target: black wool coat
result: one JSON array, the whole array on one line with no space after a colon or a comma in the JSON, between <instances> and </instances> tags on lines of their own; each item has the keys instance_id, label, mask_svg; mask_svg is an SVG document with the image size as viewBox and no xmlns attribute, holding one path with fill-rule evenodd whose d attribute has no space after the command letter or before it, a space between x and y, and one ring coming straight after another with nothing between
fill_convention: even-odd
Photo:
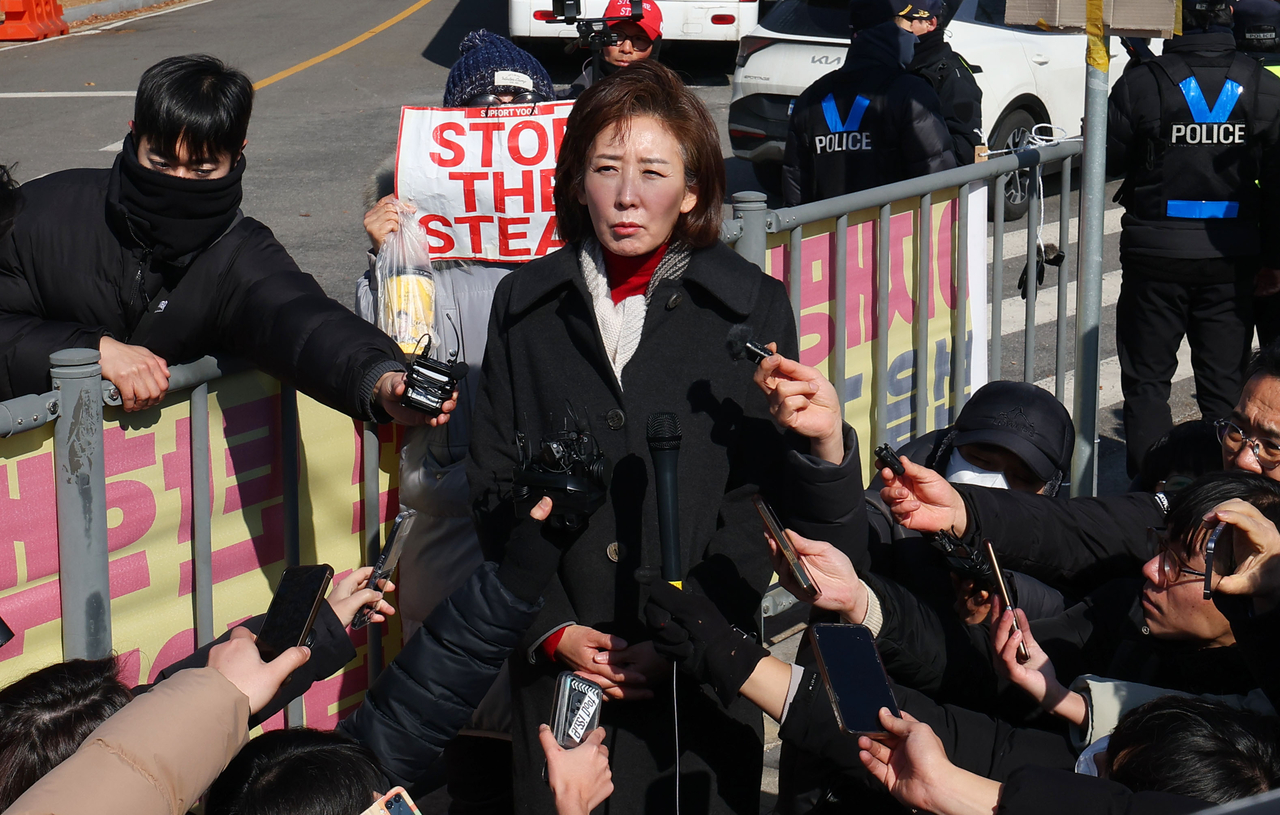
<instances>
[{"instance_id":1,"label":"black wool coat","mask_svg":"<svg viewBox=\"0 0 1280 815\"><path fill-rule=\"evenodd\" d=\"M251 218L242 218L184 268L163 265L164 290L129 317L139 278L152 261L149 252L132 238L122 206L111 194L111 170L76 169L53 174L22 185L24 204L10 235L0 240L0 400L50 390L49 353L69 347L97 348L102 335L147 348L170 364L187 362L205 355L224 353L249 359L259 368L333 408L359 418L373 419L370 403L377 374L403 369L403 355L393 340L326 295L312 276L301 271L267 226Z\"/></svg>"},{"instance_id":2,"label":"black wool coat","mask_svg":"<svg viewBox=\"0 0 1280 815\"><path fill-rule=\"evenodd\" d=\"M512 658L517 812L554 812L554 803L544 780L536 727L549 717L554 677L564 668L543 657L537 643L565 624L576 623L619 635L632 644L649 639L639 616L646 596L632 576L637 567L660 565L653 468L646 441L646 420L653 412L674 411L684 432L678 463L680 532L685 588L709 595L732 622L747 631L755 630L759 601L773 571L752 496L763 491L786 516L782 489L790 441L772 424L764 395L752 381L753 363L732 360L725 346L730 327L745 323L760 342L774 341L789 358L797 357L797 331L784 287L721 243L695 251L681 278L661 281L651 295L639 344L618 384L605 352L575 246L523 266L500 283L495 294L481 385L475 408L469 478L480 537L488 558L499 559L517 516L510 499L512 469L518 463L517 429L535 444L545 433L564 429L569 403L579 418L585 416L614 469L608 499L563 554L559 572L544 593L545 607ZM683 679L679 694L682 808L688 811L758 813L762 729L759 711L741 698L726 711L711 693ZM608 702L603 710L616 791L602 810L615 813L674 811L672 702L670 689L658 688L653 702Z\"/></svg>"}]
</instances>

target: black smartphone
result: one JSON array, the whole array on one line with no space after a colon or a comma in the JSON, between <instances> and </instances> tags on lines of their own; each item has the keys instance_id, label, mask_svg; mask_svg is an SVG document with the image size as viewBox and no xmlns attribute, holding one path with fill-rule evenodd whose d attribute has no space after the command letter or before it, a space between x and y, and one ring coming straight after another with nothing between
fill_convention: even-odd
<instances>
[{"instance_id":1,"label":"black smartphone","mask_svg":"<svg viewBox=\"0 0 1280 815\"><path fill-rule=\"evenodd\" d=\"M256 641L260 655L265 662L270 662L287 649L305 644L311 632L315 619L333 576L333 568L326 564L310 566L297 566L286 568L270 604Z\"/></svg>"},{"instance_id":2,"label":"black smartphone","mask_svg":"<svg viewBox=\"0 0 1280 815\"><path fill-rule=\"evenodd\" d=\"M760 495L753 496L753 502L771 536L776 540L788 563L792 575L802 591L810 598L817 597L818 589L804 568L795 551L793 544L773 510Z\"/></svg>"},{"instance_id":3,"label":"black smartphone","mask_svg":"<svg viewBox=\"0 0 1280 815\"><path fill-rule=\"evenodd\" d=\"M1205 547L1205 572L1203 590L1203 599L1209 601L1212 597L1212 578L1214 571L1215 551L1218 540L1227 525L1225 520L1217 524L1209 534Z\"/></svg>"},{"instance_id":4,"label":"black smartphone","mask_svg":"<svg viewBox=\"0 0 1280 815\"><path fill-rule=\"evenodd\" d=\"M1004 575L1000 567L993 543L990 539L985 539L983 543L984 551L988 564L993 574L994 586L1004 609L1012 609L1016 607L1012 601ZM1019 643L1017 658L1020 663L1025 663L1031 658L1025 640ZM1015 614L1013 620L1013 628L1021 632L1022 630Z\"/></svg>"},{"instance_id":5,"label":"black smartphone","mask_svg":"<svg viewBox=\"0 0 1280 815\"><path fill-rule=\"evenodd\" d=\"M879 721L879 709L888 708L896 717L901 715L869 628L861 625L820 623L810 626L809 631L820 674L826 687L841 730L851 734L875 734L885 732Z\"/></svg>"},{"instance_id":6,"label":"black smartphone","mask_svg":"<svg viewBox=\"0 0 1280 815\"><path fill-rule=\"evenodd\" d=\"M407 509L397 514L385 543L374 566L374 570L367 585L368 588L378 588L381 581L390 578L397 565L404 547L407 532L417 514L415 510ZM352 628L358 630L368 625L375 610L375 605L364 605L353 619Z\"/></svg>"},{"instance_id":7,"label":"black smartphone","mask_svg":"<svg viewBox=\"0 0 1280 815\"><path fill-rule=\"evenodd\" d=\"M875 448L874 452L878 460L883 462L887 468L891 470L895 475L900 477L905 475L905 466L901 463L899 454L887 443L883 443L879 447Z\"/></svg>"}]
</instances>

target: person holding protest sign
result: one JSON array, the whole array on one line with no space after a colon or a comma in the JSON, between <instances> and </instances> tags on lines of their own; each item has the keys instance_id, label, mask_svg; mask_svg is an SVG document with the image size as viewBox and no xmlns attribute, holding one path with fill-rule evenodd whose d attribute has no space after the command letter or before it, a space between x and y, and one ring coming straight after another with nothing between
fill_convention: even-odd
<instances>
[{"instance_id":1,"label":"person holding protest sign","mask_svg":"<svg viewBox=\"0 0 1280 815\"><path fill-rule=\"evenodd\" d=\"M548 721L556 675L565 670L582 672L606 690L603 718L614 774L610 813L674 810L677 781L686 812L758 813L763 727L759 711L681 678L673 700L671 665L656 653L640 615L645 593L631 575L660 559L654 473L646 441L646 421L658 412L674 412L684 433L679 461L680 555L684 588L709 596L743 630L753 631L772 567L752 498L762 491L785 516L791 508L782 497L796 467L830 467L861 482L856 450L845 435L830 383L789 381L787 395L809 403L814 423L790 424L808 440L775 429L768 400L754 378L755 365L729 356L725 341L738 331L776 345L788 359L797 357L798 339L785 288L718 241L726 183L717 130L701 102L670 69L648 59L603 79L584 92L569 114L556 167L554 191L559 232L567 246L505 277L495 292L468 469L481 543L492 560L521 539L524 500L513 493L513 471L523 464L515 440L520 433L536 452L548 437L575 428L592 436L613 472L601 505L584 521L561 516L571 542L543 595L544 607L511 660L515 789L521 812L551 813L555 804L543 778L538 726Z\"/></svg>"},{"instance_id":2,"label":"person holding protest sign","mask_svg":"<svg viewBox=\"0 0 1280 815\"><path fill-rule=\"evenodd\" d=\"M661 49L662 39L662 13L656 0L642 0L641 7L643 14L639 21L622 21L609 24L610 31L617 39L617 43L602 48L601 59L597 62L594 55L585 63L583 72L561 96L567 99L575 99L586 89L605 76L611 75L621 68L646 59L656 59ZM629 16L633 14L632 0L610 0L603 16L608 18Z\"/></svg>"},{"instance_id":3,"label":"person holding protest sign","mask_svg":"<svg viewBox=\"0 0 1280 815\"><path fill-rule=\"evenodd\" d=\"M478 252L476 258L436 260L441 245L423 247L432 254L434 358L457 351L458 359L471 366L469 375L459 385L459 403L446 427L410 429L400 453L400 502L420 515L407 531L400 564L402 632L406 644L439 603L460 587L484 560L469 509L466 457L471 438L470 418L486 344L490 308L497 283L521 263L494 260L495 253ZM447 108L484 108L510 126L530 119L518 114L513 122L505 113L526 114L555 95L551 79L539 61L504 37L482 29L468 33L459 44L459 55L446 80L443 104ZM452 740L444 752L448 789L454 811L472 813L511 813L510 751L510 685L504 670L473 716L466 733ZM390 236L424 215L409 202L399 200L391 188L392 173L381 172L373 180L379 200L365 214L364 225L371 243L367 272L357 283L357 312L373 323L377 314L376 257ZM499 206L478 202L468 217L497 219ZM478 150L472 162L464 161L451 169L465 173L482 170ZM406 171L423 153L407 149L397 152ZM432 192L448 196L444 185L435 184ZM417 187L406 182L404 191L413 196ZM515 215L515 207L502 207L504 213Z\"/></svg>"},{"instance_id":4,"label":"person holding protest sign","mask_svg":"<svg viewBox=\"0 0 1280 815\"><path fill-rule=\"evenodd\" d=\"M301 271L265 225L240 211L247 131L254 93L248 76L207 55L170 57L148 68L141 79L125 145L111 170L74 169L46 176L23 185L24 204L0 252L0 400L50 390L50 353L71 347L99 350L103 377L114 385L125 411L141 410L159 404L169 388L169 364L216 353L239 355L332 408L362 419L421 424L427 417L400 404L406 368L397 345L327 296L313 278ZM443 424L454 404L448 400L445 413L430 421Z\"/></svg>"}]
</instances>

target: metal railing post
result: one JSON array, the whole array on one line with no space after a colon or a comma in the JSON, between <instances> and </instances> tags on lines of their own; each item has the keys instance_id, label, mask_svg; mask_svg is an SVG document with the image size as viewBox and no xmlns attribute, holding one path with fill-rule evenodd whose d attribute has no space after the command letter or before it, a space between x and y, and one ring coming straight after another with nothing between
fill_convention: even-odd
<instances>
[{"instance_id":1,"label":"metal railing post","mask_svg":"<svg viewBox=\"0 0 1280 815\"><path fill-rule=\"evenodd\" d=\"M929 340L928 333L931 292L932 241L932 193L921 195L917 228L918 246L914 340L915 351L914 366L914 379L916 426L916 436L929 432L928 420L929 394L928 382L929 366Z\"/></svg>"},{"instance_id":2,"label":"metal railing post","mask_svg":"<svg viewBox=\"0 0 1280 815\"><path fill-rule=\"evenodd\" d=\"M1005 193L1007 177L1003 174L992 179L992 184L993 228L992 277L990 296L991 300L991 333L989 367L990 377L994 380L1002 380L1002 345L1003 273L1004 269L1003 258L1005 216Z\"/></svg>"},{"instance_id":3,"label":"metal railing post","mask_svg":"<svg viewBox=\"0 0 1280 815\"><path fill-rule=\"evenodd\" d=\"M282 383L280 387L280 424L281 438L284 548L286 567L300 564L299 483L299 462L297 393L295 389ZM286 724L290 727L304 727L305 709L303 698L299 697L288 704L285 711Z\"/></svg>"},{"instance_id":4,"label":"metal railing post","mask_svg":"<svg viewBox=\"0 0 1280 815\"><path fill-rule=\"evenodd\" d=\"M214 626L211 527L212 511L210 497L210 466L208 385L206 381L192 389L189 400L190 410L190 449L192 473L192 542L193 598L198 646L204 646L216 638Z\"/></svg>"},{"instance_id":5,"label":"metal railing post","mask_svg":"<svg viewBox=\"0 0 1280 815\"><path fill-rule=\"evenodd\" d=\"M734 246L737 253L763 270L765 265L767 238L766 224L767 208L767 197L764 193L752 191L737 192L732 195L734 217L742 221L742 234Z\"/></svg>"},{"instance_id":6,"label":"metal railing post","mask_svg":"<svg viewBox=\"0 0 1280 815\"><path fill-rule=\"evenodd\" d=\"M364 422L361 444L363 470L362 489L365 536L365 563L370 566L377 562L380 552L380 484L379 463L381 448L377 423ZM371 624L364 629L368 632L367 658L369 685L373 684L383 668L383 654L380 624Z\"/></svg>"},{"instance_id":7,"label":"metal railing post","mask_svg":"<svg viewBox=\"0 0 1280 815\"><path fill-rule=\"evenodd\" d=\"M952 375L953 397L953 419L958 416L966 401L965 390L967 384L968 354L968 297L969 293L968 270L969 185L962 185L957 190L958 199L957 254L955 273L955 319L953 332Z\"/></svg>"},{"instance_id":8,"label":"metal railing post","mask_svg":"<svg viewBox=\"0 0 1280 815\"><path fill-rule=\"evenodd\" d=\"M872 427L875 447L888 442L888 389L889 307L891 221L891 203L880 206L877 222L875 281L876 330L873 357L873 389L875 396L875 411Z\"/></svg>"},{"instance_id":9,"label":"metal railing post","mask_svg":"<svg viewBox=\"0 0 1280 815\"><path fill-rule=\"evenodd\" d=\"M848 254L848 215L845 214L836 219L836 242L834 263L831 270L835 277L835 293L834 322L832 344L833 364L832 369L841 418L845 415L847 376L847 360L848 322L847 312Z\"/></svg>"},{"instance_id":10,"label":"metal railing post","mask_svg":"<svg viewBox=\"0 0 1280 815\"><path fill-rule=\"evenodd\" d=\"M1076 429L1076 441L1072 464L1071 495L1095 495L1097 488L1097 441L1101 312L1102 250L1106 196L1105 159L1108 87L1108 67L1104 61L1101 67L1086 65L1086 95L1079 240L1073 408L1072 414ZM1090 34L1091 45L1097 45L1105 55L1106 41L1099 21L1097 34Z\"/></svg>"},{"instance_id":11,"label":"metal railing post","mask_svg":"<svg viewBox=\"0 0 1280 815\"><path fill-rule=\"evenodd\" d=\"M1055 397L1061 402L1065 400L1065 387L1067 363L1067 350L1069 342L1067 327L1067 305L1070 234L1071 175L1072 159L1068 157L1062 161L1060 197L1059 251L1063 253L1063 261L1057 268L1058 279L1057 286L1058 299L1057 306L1056 345Z\"/></svg>"},{"instance_id":12,"label":"metal railing post","mask_svg":"<svg viewBox=\"0 0 1280 815\"><path fill-rule=\"evenodd\" d=\"M1028 183L1027 240L1027 262L1023 292L1025 300L1024 353L1024 382L1035 383L1036 300L1038 293L1039 240L1038 227L1043 203L1039 195L1040 185L1040 165L1037 165L1031 174Z\"/></svg>"},{"instance_id":13,"label":"metal railing post","mask_svg":"<svg viewBox=\"0 0 1280 815\"><path fill-rule=\"evenodd\" d=\"M63 653L64 659L84 658L97 659L110 655L112 648L109 567L103 450L103 394L99 351L75 347L50 354L52 382L60 405L60 416L54 425L54 445Z\"/></svg>"}]
</instances>

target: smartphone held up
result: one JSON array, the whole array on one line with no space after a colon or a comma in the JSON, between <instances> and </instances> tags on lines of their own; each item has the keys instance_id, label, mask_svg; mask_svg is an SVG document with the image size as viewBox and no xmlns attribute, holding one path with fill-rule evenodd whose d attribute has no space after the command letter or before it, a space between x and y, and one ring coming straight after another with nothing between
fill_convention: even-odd
<instances>
[{"instance_id":1,"label":"smartphone held up","mask_svg":"<svg viewBox=\"0 0 1280 815\"><path fill-rule=\"evenodd\" d=\"M326 564L310 566L294 566L285 569L269 607L256 641L258 650L263 661L270 662L290 648L307 644L321 604L324 600L333 576L333 568Z\"/></svg>"}]
</instances>

